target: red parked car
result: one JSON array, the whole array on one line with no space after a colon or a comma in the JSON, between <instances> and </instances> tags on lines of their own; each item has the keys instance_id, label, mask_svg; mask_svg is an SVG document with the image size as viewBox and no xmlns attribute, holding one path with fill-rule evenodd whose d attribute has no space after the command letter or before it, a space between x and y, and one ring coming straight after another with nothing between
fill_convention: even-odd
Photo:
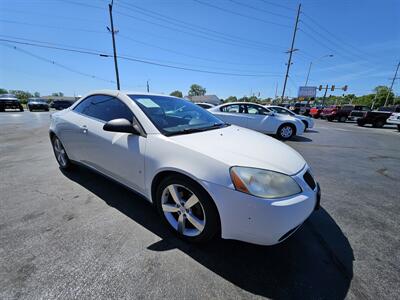
<instances>
[{"instance_id":1,"label":"red parked car","mask_svg":"<svg viewBox=\"0 0 400 300\"><path fill-rule=\"evenodd\" d=\"M335 117L337 112L341 107L341 106L336 105L332 105L323 109L320 115L321 118L326 119L329 121L333 121Z\"/></svg>"},{"instance_id":2,"label":"red parked car","mask_svg":"<svg viewBox=\"0 0 400 300\"><path fill-rule=\"evenodd\" d=\"M324 108L323 106L316 106L311 108L309 113L313 118L317 119L319 118L321 113Z\"/></svg>"}]
</instances>

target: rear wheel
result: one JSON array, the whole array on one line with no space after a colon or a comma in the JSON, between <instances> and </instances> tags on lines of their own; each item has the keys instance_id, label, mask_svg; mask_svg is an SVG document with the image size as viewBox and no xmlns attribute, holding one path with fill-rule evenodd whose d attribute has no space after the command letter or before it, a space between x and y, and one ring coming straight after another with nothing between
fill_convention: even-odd
<instances>
[{"instance_id":1,"label":"rear wheel","mask_svg":"<svg viewBox=\"0 0 400 300\"><path fill-rule=\"evenodd\" d=\"M295 134L295 129L294 125L290 124L282 124L278 129L277 133L276 134L278 138L283 140L287 140L294 136Z\"/></svg>"},{"instance_id":2,"label":"rear wheel","mask_svg":"<svg viewBox=\"0 0 400 300\"><path fill-rule=\"evenodd\" d=\"M400 124L399 125L398 123L397 128L400 133Z\"/></svg>"},{"instance_id":3,"label":"rear wheel","mask_svg":"<svg viewBox=\"0 0 400 300\"><path fill-rule=\"evenodd\" d=\"M157 188L155 201L157 209L163 220L172 231L181 238L191 242L205 242L213 238L219 231L219 218L217 210L213 201L205 190L195 182L183 176L173 175L165 178Z\"/></svg>"},{"instance_id":4,"label":"rear wheel","mask_svg":"<svg viewBox=\"0 0 400 300\"><path fill-rule=\"evenodd\" d=\"M330 116L328 118L327 116L327 120L330 122L332 122L334 119L334 117Z\"/></svg>"},{"instance_id":5,"label":"rear wheel","mask_svg":"<svg viewBox=\"0 0 400 300\"><path fill-rule=\"evenodd\" d=\"M71 162L61 142L58 137L54 135L51 140L52 142L53 150L56 157L56 159L61 169L67 170L71 168Z\"/></svg>"}]
</instances>

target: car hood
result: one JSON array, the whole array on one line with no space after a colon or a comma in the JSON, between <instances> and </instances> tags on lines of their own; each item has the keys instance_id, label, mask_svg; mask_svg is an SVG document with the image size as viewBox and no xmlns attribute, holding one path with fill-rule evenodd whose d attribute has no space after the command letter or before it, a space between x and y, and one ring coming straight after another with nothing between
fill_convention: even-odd
<instances>
[{"instance_id":1,"label":"car hood","mask_svg":"<svg viewBox=\"0 0 400 300\"><path fill-rule=\"evenodd\" d=\"M227 165L228 167L235 166L244 166L270 170L290 175L296 174L303 169L306 163L302 156L293 149L285 144L273 138L258 132L232 125L224 128L189 134L173 136L169 138L179 145L200 153Z\"/></svg>"}]
</instances>

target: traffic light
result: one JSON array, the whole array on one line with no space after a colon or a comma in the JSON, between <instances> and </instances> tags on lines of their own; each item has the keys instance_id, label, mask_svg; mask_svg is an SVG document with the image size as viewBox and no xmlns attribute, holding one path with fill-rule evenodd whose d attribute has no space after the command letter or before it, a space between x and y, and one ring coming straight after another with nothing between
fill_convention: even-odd
<instances>
[{"instance_id":1,"label":"traffic light","mask_svg":"<svg viewBox=\"0 0 400 300\"><path fill-rule=\"evenodd\" d=\"M323 90L322 89L322 85L319 86L319 91Z\"/></svg>"},{"instance_id":2,"label":"traffic light","mask_svg":"<svg viewBox=\"0 0 400 300\"><path fill-rule=\"evenodd\" d=\"M335 89L335 85L332 85L331 87L331 91L334 91Z\"/></svg>"},{"instance_id":3,"label":"traffic light","mask_svg":"<svg viewBox=\"0 0 400 300\"><path fill-rule=\"evenodd\" d=\"M347 91L348 87L348 85L346 85L343 87L343 91Z\"/></svg>"}]
</instances>

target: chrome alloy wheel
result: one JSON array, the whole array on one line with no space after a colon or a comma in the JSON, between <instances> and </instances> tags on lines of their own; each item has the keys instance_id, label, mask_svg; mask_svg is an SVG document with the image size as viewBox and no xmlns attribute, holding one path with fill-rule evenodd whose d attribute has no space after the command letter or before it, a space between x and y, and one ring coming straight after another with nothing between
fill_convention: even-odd
<instances>
[{"instance_id":1,"label":"chrome alloy wheel","mask_svg":"<svg viewBox=\"0 0 400 300\"><path fill-rule=\"evenodd\" d=\"M197 196L187 188L181 185L175 184L170 184L163 191L161 200L162 210L167 220L172 227L181 234L185 236L194 237L200 235L205 228L206 220L205 212L203 207Z\"/></svg>"},{"instance_id":2,"label":"chrome alloy wheel","mask_svg":"<svg viewBox=\"0 0 400 300\"><path fill-rule=\"evenodd\" d=\"M53 146L56 158L59 163L62 167L66 167L68 163L68 158L65 150L60 141L56 136L53 141Z\"/></svg>"},{"instance_id":3,"label":"chrome alloy wheel","mask_svg":"<svg viewBox=\"0 0 400 300\"><path fill-rule=\"evenodd\" d=\"M280 130L280 135L284 138L286 139L291 137L293 134L293 130L291 126L288 125L283 127Z\"/></svg>"}]
</instances>

